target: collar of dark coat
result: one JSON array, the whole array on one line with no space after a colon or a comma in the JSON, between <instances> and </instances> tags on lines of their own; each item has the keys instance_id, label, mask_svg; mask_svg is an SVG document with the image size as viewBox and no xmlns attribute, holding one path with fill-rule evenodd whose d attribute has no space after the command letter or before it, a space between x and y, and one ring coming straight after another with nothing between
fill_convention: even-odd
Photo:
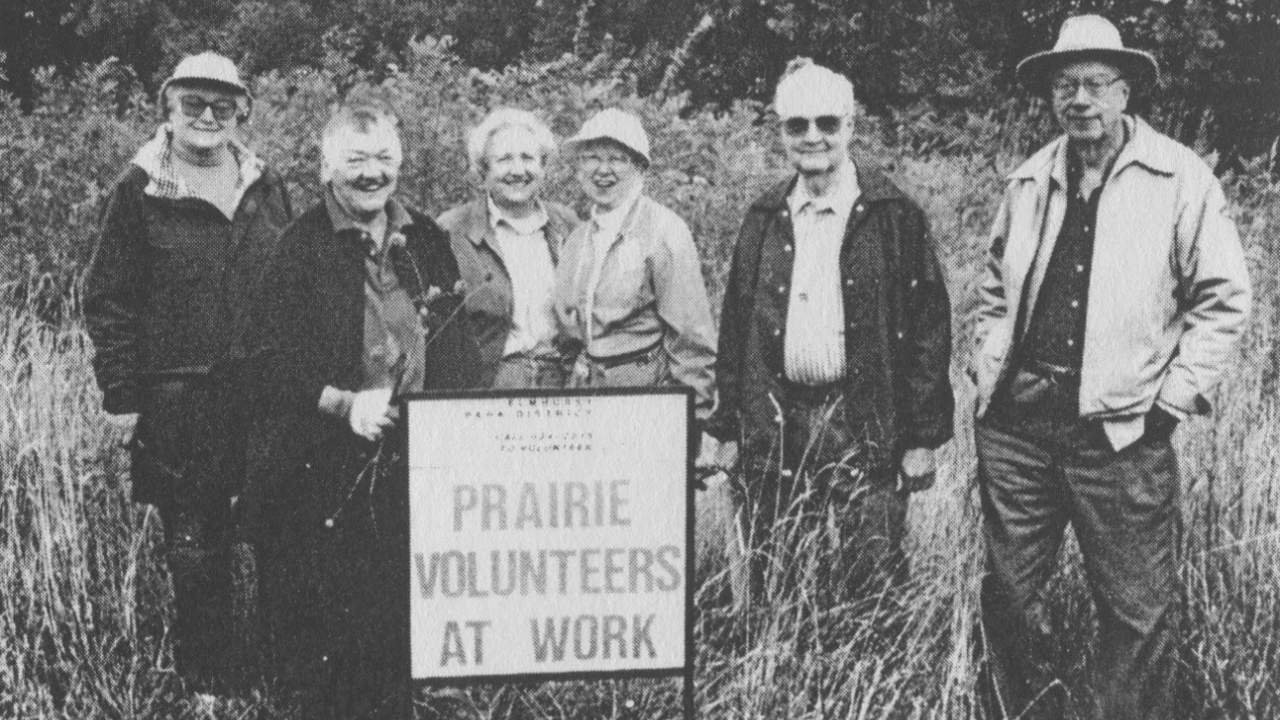
<instances>
[{"instance_id":1,"label":"collar of dark coat","mask_svg":"<svg viewBox=\"0 0 1280 720\"><path fill-rule=\"evenodd\" d=\"M906 195L880 170L858 159L855 164L860 192L859 200L868 204L877 202L908 199ZM773 186L763 194L753 203L752 208L767 211L783 210L787 208L787 199L798 180L798 175L794 174Z\"/></svg>"},{"instance_id":2,"label":"collar of dark coat","mask_svg":"<svg viewBox=\"0 0 1280 720\"><path fill-rule=\"evenodd\" d=\"M487 199L482 197L465 205L464 233L470 242L477 246L484 244L494 247L495 235L489 216ZM559 212L555 204L543 201L543 208L548 220L544 227L545 235L553 260L557 262L560 245L572 229Z\"/></svg>"}]
</instances>

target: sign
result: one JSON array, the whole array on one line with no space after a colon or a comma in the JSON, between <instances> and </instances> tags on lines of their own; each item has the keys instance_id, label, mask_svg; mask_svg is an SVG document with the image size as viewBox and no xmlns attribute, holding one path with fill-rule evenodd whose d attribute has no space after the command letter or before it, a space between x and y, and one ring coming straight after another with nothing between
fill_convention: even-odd
<instances>
[{"instance_id":1,"label":"sign","mask_svg":"<svg viewBox=\"0 0 1280 720\"><path fill-rule=\"evenodd\" d=\"M684 389L486 392L412 397L406 401L409 462L410 546L410 649L412 678L425 681L563 679L571 677L690 674L692 667L691 616L692 588L691 395Z\"/></svg>"}]
</instances>

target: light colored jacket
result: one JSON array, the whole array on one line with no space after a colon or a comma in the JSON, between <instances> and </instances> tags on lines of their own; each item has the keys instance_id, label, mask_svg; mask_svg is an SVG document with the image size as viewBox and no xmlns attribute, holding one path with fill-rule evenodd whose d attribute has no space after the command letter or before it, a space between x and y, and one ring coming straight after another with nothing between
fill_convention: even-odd
<instances>
[{"instance_id":1,"label":"light colored jacket","mask_svg":"<svg viewBox=\"0 0 1280 720\"><path fill-rule=\"evenodd\" d=\"M492 383L510 330L514 305L511 279L490 219L488 201L483 197L449 210L440 216L439 225L450 234L451 248L457 260L460 274L467 287L464 308L479 346L482 367L481 380L486 387ZM570 232L579 222L577 215L568 207L553 202L542 202L548 221L543 231L553 263L558 262L561 247Z\"/></svg>"},{"instance_id":2,"label":"light colored jacket","mask_svg":"<svg viewBox=\"0 0 1280 720\"><path fill-rule=\"evenodd\" d=\"M1118 450L1142 436L1144 415L1156 403L1178 415L1208 412L1208 395L1229 365L1252 299L1244 254L1221 187L1211 171L1190 149L1158 133L1140 119L1125 118L1131 134L1100 194L1090 279L1079 396L1081 417L1103 420L1112 445ZM975 352L971 374L978 387L978 417L982 416L1010 363L1013 348L1033 310L1066 210L1066 136L1045 146L1010 175L991 235L991 252L978 291Z\"/></svg>"},{"instance_id":3,"label":"light colored jacket","mask_svg":"<svg viewBox=\"0 0 1280 720\"><path fill-rule=\"evenodd\" d=\"M587 316L587 291L592 268L594 221L586 221L573 230L564 245L557 269L556 308L562 336L594 358L610 358L640 351L661 343L673 381L695 390L699 418L709 413L713 399L713 366L715 358L716 336L698 254L689 227L674 212L642 194L623 222L620 233L608 247L595 291L589 323Z\"/></svg>"}]
</instances>

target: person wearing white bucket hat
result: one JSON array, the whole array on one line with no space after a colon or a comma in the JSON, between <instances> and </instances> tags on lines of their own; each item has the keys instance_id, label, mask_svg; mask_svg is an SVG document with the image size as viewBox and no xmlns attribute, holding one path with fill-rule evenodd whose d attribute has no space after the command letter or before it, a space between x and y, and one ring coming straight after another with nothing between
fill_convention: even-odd
<instances>
[{"instance_id":1,"label":"person wearing white bucket hat","mask_svg":"<svg viewBox=\"0 0 1280 720\"><path fill-rule=\"evenodd\" d=\"M985 686L997 717L1060 717L1068 690L1051 670L1047 587L1068 522L1079 542L1099 619L1099 647L1094 664L1094 708L1099 718L1172 718L1182 607L1179 589L1179 478L1170 436L1180 419L1210 410L1209 395L1230 364L1250 305L1251 293L1244 254L1220 184L1196 154L1126 112L1132 84L1156 79L1159 69L1151 54L1124 47L1117 28L1097 15L1068 18L1053 50L1033 54L1018 65L1018 76L1027 87L1046 94L1064 134L1010 173L991 234L991 249L978 291L975 352L969 374L977 386L976 446L988 566L982 592L983 636L990 669Z\"/></svg>"},{"instance_id":2,"label":"person wearing white bucket hat","mask_svg":"<svg viewBox=\"0 0 1280 720\"><path fill-rule=\"evenodd\" d=\"M262 265L275 246L276 237L293 216L285 184L238 137L250 109L248 90L231 60L211 52L183 58L161 89L159 100L165 122L119 177L105 210L86 281L85 316L95 347L94 369L117 439L132 451L132 499L157 505L166 536L166 557L174 589L174 653L176 669L196 692L214 692L243 678L252 639L253 558L247 542L237 541L246 436L244 374L249 362L242 341Z\"/></svg>"},{"instance_id":3,"label":"person wearing white bucket hat","mask_svg":"<svg viewBox=\"0 0 1280 720\"><path fill-rule=\"evenodd\" d=\"M643 194L644 173L651 161L649 138L635 115L611 107L595 114L566 145L575 152L576 175L584 193L592 202L591 220L578 226L566 240L557 270L556 306L565 353L578 355L569 384L573 387L665 385L682 384L694 390L697 419L704 420L711 411L715 332L697 250L687 224L672 211Z\"/></svg>"}]
</instances>

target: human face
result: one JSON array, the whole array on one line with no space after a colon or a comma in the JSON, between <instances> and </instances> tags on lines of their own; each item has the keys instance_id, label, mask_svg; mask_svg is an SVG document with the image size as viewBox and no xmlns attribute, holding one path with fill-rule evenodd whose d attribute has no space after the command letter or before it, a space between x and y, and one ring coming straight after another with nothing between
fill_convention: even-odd
<instances>
[{"instance_id":1,"label":"human face","mask_svg":"<svg viewBox=\"0 0 1280 720\"><path fill-rule=\"evenodd\" d=\"M1118 68L1108 63L1096 61L1082 61L1065 65L1050 76L1050 95L1055 117L1071 140L1092 144L1104 142L1122 134L1122 118L1128 102L1130 91Z\"/></svg>"},{"instance_id":2,"label":"human face","mask_svg":"<svg viewBox=\"0 0 1280 720\"><path fill-rule=\"evenodd\" d=\"M166 101L169 105L168 119L173 131L174 141L191 150L206 152L228 144L234 137L242 111L241 94L209 86L195 86L176 84L168 88Z\"/></svg>"},{"instance_id":3,"label":"human face","mask_svg":"<svg viewBox=\"0 0 1280 720\"><path fill-rule=\"evenodd\" d=\"M367 220L382 212L396 189L402 157L402 150L396 130L383 122L363 130L353 127L341 128L329 141L330 183L338 203L355 218Z\"/></svg>"},{"instance_id":4,"label":"human face","mask_svg":"<svg viewBox=\"0 0 1280 720\"><path fill-rule=\"evenodd\" d=\"M533 204L542 186L545 174L541 149L533 133L523 127L509 126L500 129L491 135L486 149L484 186L498 206L509 209L528 208Z\"/></svg>"},{"instance_id":5,"label":"human face","mask_svg":"<svg viewBox=\"0 0 1280 720\"><path fill-rule=\"evenodd\" d=\"M826 97L797 91L788 93L778 99L776 110L780 118L780 134L789 159L795 169L802 175L821 175L834 172L848 160L848 150L853 130L852 113Z\"/></svg>"},{"instance_id":6,"label":"human face","mask_svg":"<svg viewBox=\"0 0 1280 720\"><path fill-rule=\"evenodd\" d=\"M605 212L616 209L627 199L642 180L643 169L631 152L618 143L607 140L585 143L577 154L577 177L585 195L594 202L598 209Z\"/></svg>"}]
</instances>

